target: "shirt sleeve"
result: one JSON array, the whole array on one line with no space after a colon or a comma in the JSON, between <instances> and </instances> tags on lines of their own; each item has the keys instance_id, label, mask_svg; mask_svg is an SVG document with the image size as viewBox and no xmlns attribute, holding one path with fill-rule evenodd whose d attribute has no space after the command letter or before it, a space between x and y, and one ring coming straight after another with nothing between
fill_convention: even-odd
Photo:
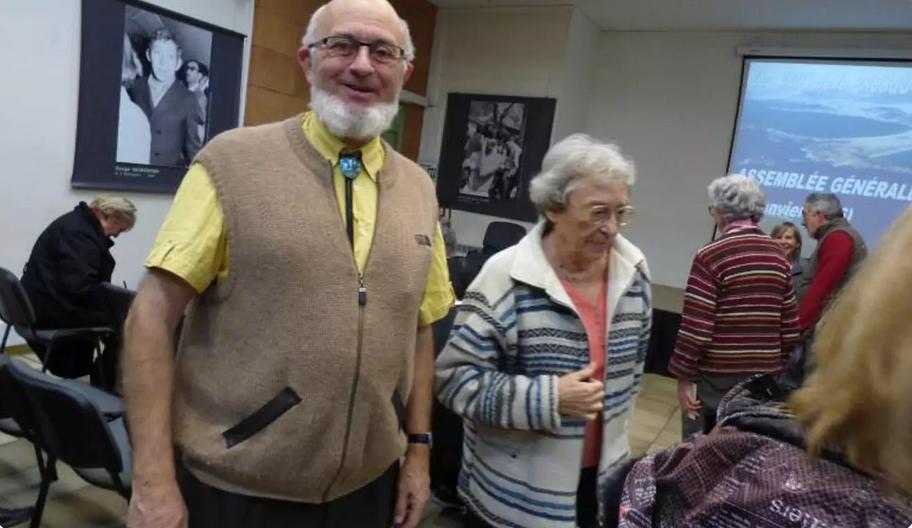
<instances>
[{"instance_id":1,"label":"shirt sleeve","mask_svg":"<svg viewBox=\"0 0 912 528\"><path fill-rule=\"evenodd\" d=\"M686 288L681 323L669 367L670 372L680 379L693 380L698 376L698 364L713 336L718 296L718 286L713 275L703 261L699 253L694 260Z\"/></svg>"},{"instance_id":2,"label":"shirt sleeve","mask_svg":"<svg viewBox=\"0 0 912 528\"><path fill-rule=\"evenodd\" d=\"M449 278L446 255L446 250L439 222L436 227L433 243L433 255L428 277L419 310L419 326L427 326L443 318L455 302L455 295Z\"/></svg>"},{"instance_id":3,"label":"shirt sleeve","mask_svg":"<svg viewBox=\"0 0 912 528\"><path fill-rule=\"evenodd\" d=\"M183 179L153 246L145 262L146 267L165 270L181 278L191 285L198 293L202 293L215 278L227 275L228 264L227 235L225 230L223 213L210 177L203 166L197 163L192 165Z\"/></svg>"},{"instance_id":4,"label":"shirt sleeve","mask_svg":"<svg viewBox=\"0 0 912 528\"><path fill-rule=\"evenodd\" d=\"M828 236L818 249L818 266L807 292L799 305L799 325L802 332L814 326L819 321L826 306L829 298L848 270L851 263L853 249L853 243L850 235L841 231L837 231Z\"/></svg>"}]
</instances>

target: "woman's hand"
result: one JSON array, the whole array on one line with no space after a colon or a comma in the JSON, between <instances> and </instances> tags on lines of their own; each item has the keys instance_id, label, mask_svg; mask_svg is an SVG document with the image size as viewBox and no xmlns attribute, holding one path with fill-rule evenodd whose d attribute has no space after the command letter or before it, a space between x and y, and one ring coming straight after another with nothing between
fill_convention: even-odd
<instances>
[{"instance_id":1,"label":"woman's hand","mask_svg":"<svg viewBox=\"0 0 912 528\"><path fill-rule=\"evenodd\" d=\"M590 379L594 373L596 368L594 364L590 364L584 369L561 376L558 383L558 391L559 397L558 412L563 415L588 420L594 419L603 408L604 393L602 382Z\"/></svg>"}]
</instances>

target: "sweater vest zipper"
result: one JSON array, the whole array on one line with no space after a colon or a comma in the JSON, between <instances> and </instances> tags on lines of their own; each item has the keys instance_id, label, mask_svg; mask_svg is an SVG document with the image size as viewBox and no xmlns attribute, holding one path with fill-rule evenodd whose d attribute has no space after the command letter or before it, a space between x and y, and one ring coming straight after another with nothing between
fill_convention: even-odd
<instances>
[{"instance_id":1,"label":"sweater vest zipper","mask_svg":"<svg viewBox=\"0 0 912 528\"><path fill-rule=\"evenodd\" d=\"M353 410L360 374L360 366L362 358L363 333L364 325L364 311L367 300L367 292L364 282L363 276L360 272L358 275L359 284L358 291L358 325L356 359L353 383L348 409L345 433L343 441L343 450L340 458L339 467L337 471L323 495L323 503L327 502L330 491L335 484L344 468L348 447L353 415Z\"/></svg>"}]
</instances>

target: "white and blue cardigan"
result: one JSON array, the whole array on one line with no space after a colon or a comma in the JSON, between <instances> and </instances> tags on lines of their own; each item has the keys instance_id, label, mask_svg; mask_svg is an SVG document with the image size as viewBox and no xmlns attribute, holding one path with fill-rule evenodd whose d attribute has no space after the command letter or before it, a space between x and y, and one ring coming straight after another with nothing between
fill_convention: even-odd
<instances>
[{"instance_id":1,"label":"white and blue cardigan","mask_svg":"<svg viewBox=\"0 0 912 528\"><path fill-rule=\"evenodd\" d=\"M437 394L442 403L465 419L465 436L459 492L472 510L493 526L517 528L572 528L576 526L576 498L583 451L585 422L558 414L558 380L561 375L584 368L589 362L588 340L582 322L562 284L545 258L541 244L543 226L541 222L516 245L492 256L470 286L461 304L448 342L436 364ZM599 468L600 490L629 454L627 426L639 387L651 325L651 298L647 266L642 252L619 234L610 255L607 309L610 324L607 337L602 447Z\"/></svg>"}]
</instances>

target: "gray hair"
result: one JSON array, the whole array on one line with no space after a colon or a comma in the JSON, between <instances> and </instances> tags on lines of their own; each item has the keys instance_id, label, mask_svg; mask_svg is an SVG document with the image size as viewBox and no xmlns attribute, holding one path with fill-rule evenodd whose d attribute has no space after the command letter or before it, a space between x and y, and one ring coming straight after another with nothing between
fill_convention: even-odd
<instances>
[{"instance_id":1,"label":"gray hair","mask_svg":"<svg viewBox=\"0 0 912 528\"><path fill-rule=\"evenodd\" d=\"M122 197L100 194L95 197L90 204L91 208L96 209L106 216L116 217L126 221L132 226L136 223L136 206L129 200Z\"/></svg>"},{"instance_id":2,"label":"gray hair","mask_svg":"<svg viewBox=\"0 0 912 528\"><path fill-rule=\"evenodd\" d=\"M321 6L314 12L309 21L305 34L302 38L302 46L308 47L319 40L316 35L317 29L317 24L320 18L325 14L325 10L330 3L326 3ZM403 66L413 61L415 57L415 47L411 36L409 27L407 22L400 17L399 20L400 27L405 37L405 42L403 46L405 62L404 61Z\"/></svg>"},{"instance_id":3,"label":"gray hair","mask_svg":"<svg viewBox=\"0 0 912 528\"><path fill-rule=\"evenodd\" d=\"M552 146L543 159L541 172L530 181L530 199L541 216L548 210L562 210L566 205L567 197L580 179L592 176L607 181L620 182L632 187L635 181L635 169L632 161L624 157L616 145L599 141L586 134L577 133L567 137Z\"/></svg>"},{"instance_id":4,"label":"gray hair","mask_svg":"<svg viewBox=\"0 0 912 528\"><path fill-rule=\"evenodd\" d=\"M756 180L739 174L734 174L715 179L708 187L708 193L712 206L725 220L729 222L748 218L756 222L762 218L766 205L766 199Z\"/></svg>"},{"instance_id":5,"label":"gray hair","mask_svg":"<svg viewBox=\"0 0 912 528\"><path fill-rule=\"evenodd\" d=\"M838 197L832 193L810 193L804 202L809 206L810 212L820 212L826 220L832 220L843 217L844 215L841 203Z\"/></svg>"}]
</instances>

